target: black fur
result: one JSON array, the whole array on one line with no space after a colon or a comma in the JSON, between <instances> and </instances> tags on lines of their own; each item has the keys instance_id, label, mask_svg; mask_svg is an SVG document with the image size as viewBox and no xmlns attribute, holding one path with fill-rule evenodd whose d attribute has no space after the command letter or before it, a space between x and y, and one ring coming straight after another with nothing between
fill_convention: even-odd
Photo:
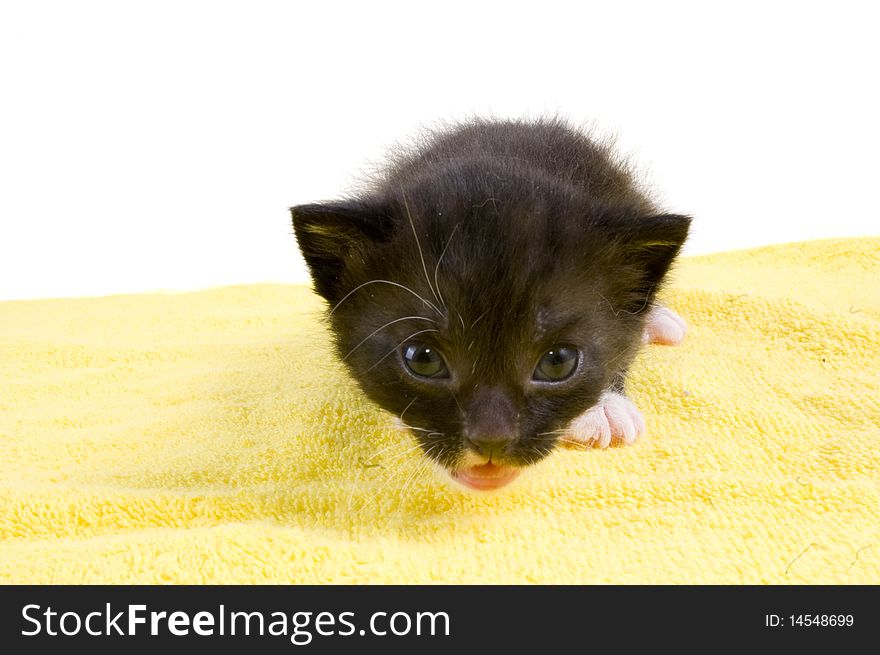
<instances>
[{"instance_id":1,"label":"black fur","mask_svg":"<svg viewBox=\"0 0 880 655\"><path fill-rule=\"evenodd\" d=\"M614 162L608 149L556 119L532 121L476 121L431 135L418 151L401 154L375 182L355 199L292 207L294 230L318 292L328 300L337 350L364 391L375 402L419 429L414 434L431 458L453 469L465 449L465 434L500 432L506 446L492 457L510 465L527 465L548 454L559 438L553 433L595 404L603 389L622 389L627 367L640 346L645 316L671 264L687 237L690 218L662 213L636 187L626 168ZM576 374L562 382L535 382L531 376L540 357L557 343L575 346L582 354ZM450 372L448 380L425 380L412 375L404 365L401 352L410 339L442 351Z\"/></svg>"}]
</instances>

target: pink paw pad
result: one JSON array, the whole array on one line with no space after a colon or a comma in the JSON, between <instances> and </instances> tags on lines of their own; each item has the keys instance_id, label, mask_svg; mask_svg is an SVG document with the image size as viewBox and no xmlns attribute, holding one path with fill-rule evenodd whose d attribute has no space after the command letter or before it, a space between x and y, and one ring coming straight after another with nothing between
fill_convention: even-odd
<instances>
[{"instance_id":1,"label":"pink paw pad","mask_svg":"<svg viewBox=\"0 0 880 655\"><path fill-rule=\"evenodd\" d=\"M671 310L660 305L655 305L648 315L642 340L647 344L678 345L683 341L687 331L687 325L683 318Z\"/></svg>"},{"instance_id":2,"label":"pink paw pad","mask_svg":"<svg viewBox=\"0 0 880 655\"><path fill-rule=\"evenodd\" d=\"M646 427L644 417L635 405L623 395L613 392L604 392L600 398L598 404L573 420L569 426L564 441L575 444L594 445L600 448L606 448L614 441L630 444L643 434Z\"/></svg>"}]
</instances>

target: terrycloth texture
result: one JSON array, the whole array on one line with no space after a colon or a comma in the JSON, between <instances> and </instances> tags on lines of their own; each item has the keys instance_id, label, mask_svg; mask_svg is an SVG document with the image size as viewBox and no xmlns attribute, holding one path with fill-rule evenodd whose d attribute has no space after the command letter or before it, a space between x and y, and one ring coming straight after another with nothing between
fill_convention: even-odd
<instances>
[{"instance_id":1,"label":"terrycloth texture","mask_svg":"<svg viewBox=\"0 0 880 655\"><path fill-rule=\"evenodd\" d=\"M329 354L328 336L319 318L322 305L305 287L274 285L242 286L197 293L0 303L0 582L262 583L266 582L826 583L880 583L880 329L880 238L811 242L682 260L665 300L690 322L690 334L681 348L649 346L631 373L630 392L647 417L649 433L632 447L557 452L508 491L489 496L473 494L443 482L414 450L412 438L390 427L390 417L365 401Z\"/></svg>"}]
</instances>

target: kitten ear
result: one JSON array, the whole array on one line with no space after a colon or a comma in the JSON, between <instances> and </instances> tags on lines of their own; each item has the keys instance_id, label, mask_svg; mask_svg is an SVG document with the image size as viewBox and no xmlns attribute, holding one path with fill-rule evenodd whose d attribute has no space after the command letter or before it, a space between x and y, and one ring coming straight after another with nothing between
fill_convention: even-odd
<instances>
[{"instance_id":1,"label":"kitten ear","mask_svg":"<svg viewBox=\"0 0 880 655\"><path fill-rule=\"evenodd\" d=\"M663 279L675 258L679 253L688 235L691 217L683 215L665 214L647 217L631 223L631 228L625 235L629 256L643 269L646 286L655 286Z\"/></svg>"},{"instance_id":2,"label":"kitten ear","mask_svg":"<svg viewBox=\"0 0 880 655\"><path fill-rule=\"evenodd\" d=\"M316 291L331 303L338 301L340 280L350 257L359 250L370 245L387 240L392 232L392 223L386 212L364 201L342 202L300 205L290 208L297 243L310 270Z\"/></svg>"},{"instance_id":3,"label":"kitten ear","mask_svg":"<svg viewBox=\"0 0 880 655\"><path fill-rule=\"evenodd\" d=\"M609 253L617 266L622 266L619 283L626 286L623 304L626 311L637 314L649 307L650 303L674 260L680 251L688 235L691 218L683 215L664 214L645 217L637 219L622 217L606 218L605 226L611 237Z\"/></svg>"}]
</instances>

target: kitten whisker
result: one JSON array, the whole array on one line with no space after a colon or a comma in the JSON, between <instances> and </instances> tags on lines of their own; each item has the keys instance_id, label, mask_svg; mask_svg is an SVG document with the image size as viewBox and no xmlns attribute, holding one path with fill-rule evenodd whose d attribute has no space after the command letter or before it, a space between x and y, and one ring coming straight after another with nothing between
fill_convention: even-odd
<instances>
[{"instance_id":1,"label":"kitten whisker","mask_svg":"<svg viewBox=\"0 0 880 655\"><path fill-rule=\"evenodd\" d=\"M352 508L353 498L357 487L363 472L363 468L359 467L355 469L355 479L348 497L346 505L347 511L350 512ZM390 464L400 461L403 456L421 447L417 443L406 448L389 461ZM384 453L391 449L402 445L398 442L394 442L388 446L376 452L370 454L369 458L374 460Z\"/></svg>"},{"instance_id":2,"label":"kitten whisker","mask_svg":"<svg viewBox=\"0 0 880 655\"><path fill-rule=\"evenodd\" d=\"M424 453L424 457L422 458L420 463L421 465L420 473L430 469L431 466L436 463L432 456L432 452L433 454L436 448L439 451L441 444L438 443L433 445L427 449Z\"/></svg>"},{"instance_id":3,"label":"kitten whisker","mask_svg":"<svg viewBox=\"0 0 880 655\"><path fill-rule=\"evenodd\" d=\"M420 448L419 444L415 444L398 453L386 463L386 471L390 469L395 463L402 463L403 458L408 454ZM347 511L351 511L356 488L359 481L363 473L363 468L356 468L356 479L355 484L353 484L346 503ZM399 445L399 443L392 443L391 445L377 452L370 455L371 459L374 459L386 451Z\"/></svg>"},{"instance_id":4,"label":"kitten whisker","mask_svg":"<svg viewBox=\"0 0 880 655\"><path fill-rule=\"evenodd\" d=\"M362 469L357 469L355 473L356 478L354 482L351 487L347 500L346 505L346 513L350 513L352 508L354 494L361 476Z\"/></svg>"},{"instance_id":5,"label":"kitten whisker","mask_svg":"<svg viewBox=\"0 0 880 655\"><path fill-rule=\"evenodd\" d=\"M614 306L603 294L599 293L599 297L606 302L616 317L620 317L619 316L621 310L616 309Z\"/></svg>"},{"instance_id":6,"label":"kitten whisker","mask_svg":"<svg viewBox=\"0 0 880 655\"><path fill-rule=\"evenodd\" d=\"M429 288L437 301L443 306L443 302L439 297L437 292L431 284L427 271L422 249L420 243L408 205L405 194L402 194L403 201L409 222L415 239L421 262L425 278Z\"/></svg>"},{"instance_id":7,"label":"kitten whisker","mask_svg":"<svg viewBox=\"0 0 880 655\"><path fill-rule=\"evenodd\" d=\"M387 470L393 468L396 464L400 464L404 458L413 452L418 451L422 446L418 443L411 443L408 445L398 443L394 443L374 453L370 454L370 458L374 459L385 453L389 450L398 446L405 445L404 449L398 452L392 453L384 458L383 464Z\"/></svg>"},{"instance_id":8,"label":"kitten whisker","mask_svg":"<svg viewBox=\"0 0 880 655\"><path fill-rule=\"evenodd\" d=\"M343 304L350 296L360 289L371 284L382 283L398 287L412 294L436 312L441 316L445 316L437 306L414 291L410 288L402 284L393 281L381 279L374 279L360 284L350 291L330 310L329 315L333 314L339 306Z\"/></svg>"},{"instance_id":9,"label":"kitten whisker","mask_svg":"<svg viewBox=\"0 0 880 655\"><path fill-rule=\"evenodd\" d=\"M434 284L438 294L440 303L445 309L445 303L442 296L438 281L438 273L440 265L455 234L460 224L461 223L456 223L453 228L437 262L434 272Z\"/></svg>"},{"instance_id":10,"label":"kitten whisker","mask_svg":"<svg viewBox=\"0 0 880 655\"><path fill-rule=\"evenodd\" d=\"M439 332L439 329L425 329L411 334L393 348L367 369L363 373L367 373L377 366L389 356L395 352L408 341L419 334L431 332Z\"/></svg>"},{"instance_id":11,"label":"kitten whisker","mask_svg":"<svg viewBox=\"0 0 880 655\"><path fill-rule=\"evenodd\" d=\"M377 492L370 497L353 516L352 519L356 518L377 498L388 488L392 480L405 471L404 457L413 451L421 448L420 443L415 445L397 454L391 463L398 463L386 480L380 487ZM420 459L416 466L411 472L400 489L401 494L405 492L410 483L415 481L420 474L430 466L433 461L430 457L431 453L442 444L438 443L433 445L426 450L422 459Z\"/></svg>"},{"instance_id":12,"label":"kitten whisker","mask_svg":"<svg viewBox=\"0 0 880 655\"><path fill-rule=\"evenodd\" d=\"M543 436L552 435L556 436L568 434L568 429L561 429L559 430L554 430L538 433L534 436Z\"/></svg>"},{"instance_id":13,"label":"kitten whisker","mask_svg":"<svg viewBox=\"0 0 880 655\"><path fill-rule=\"evenodd\" d=\"M600 293L599 295L609 306L614 313L615 317L619 317L621 313L629 314L635 316L639 315L644 310L648 303L655 285L651 285L640 308L635 311L630 311L622 308L616 309L608 299Z\"/></svg>"},{"instance_id":14,"label":"kitten whisker","mask_svg":"<svg viewBox=\"0 0 880 655\"><path fill-rule=\"evenodd\" d=\"M608 368L621 357L629 352L630 352L630 347L625 347L605 364L605 367Z\"/></svg>"},{"instance_id":15,"label":"kitten whisker","mask_svg":"<svg viewBox=\"0 0 880 655\"><path fill-rule=\"evenodd\" d=\"M393 448L402 444L396 442L378 451L370 454L370 458L375 458ZM420 447L418 443L414 444L410 444L405 450L397 454L407 453Z\"/></svg>"},{"instance_id":16,"label":"kitten whisker","mask_svg":"<svg viewBox=\"0 0 880 655\"><path fill-rule=\"evenodd\" d=\"M430 434L431 432L429 429L421 428L406 424L404 426L406 429L413 430L421 432L425 432Z\"/></svg>"},{"instance_id":17,"label":"kitten whisker","mask_svg":"<svg viewBox=\"0 0 880 655\"><path fill-rule=\"evenodd\" d=\"M476 324L489 313L489 309L488 309L482 313L471 325L471 329L473 329Z\"/></svg>"},{"instance_id":18,"label":"kitten whisker","mask_svg":"<svg viewBox=\"0 0 880 655\"><path fill-rule=\"evenodd\" d=\"M402 456L398 458L399 464L391 471L387 471L390 473L377 492L370 496L370 497L351 518L350 521L355 520L366 508L370 506L375 499L379 497L382 493L391 483L398 476L406 471L405 462L400 460L404 458Z\"/></svg>"},{"instance_id":19,"label":"kitten whisker","mask_svg":"<svg viewBox=\"0 0 880 655\"><path fill-rule=\"evenodd\" d=\"M421 473L423 473L428 465L428 453L430 453L431 449L425 452L425 457L420 460L418 464L400 487L399 495L404 495L410 485L415 483Z\"/></svg>"},{"instance_id":20,"label":"kitten whisker","mask_svg":"<svg viewBox=\"0 0 880 655\"><path fill-rule=\"evenodd\" d=\"M408 409L417 401L418 397L416 396L410 401L404 409L399 416L399 421L405 425L406 425L403 419L403 417Z\"/></svg>"},{"instance_id":21,"label":"kitten whisker","mask_svg":"<svg viewBox=\"0 0 880 655\"><path fill-rule=\"evenodd\" d=\"M360 342L345 355L341 360L344 361L363 344L379 332L393 324L406 320L422 320L437 323L431 319L420 316L406 316L390 321L374 331Z\"/></svg>"},{"instance_id":22,"label":"kitten whisker","mask_svg":"<svg viewBox=\"0 0 880 655\"><path fill-rule=\"evenodd\" d=\"M463 415L466 415L466 413L456 396L454 392L455 391L450 390L451 395L456 404Z\"/></svg>"},{"instance_id":23,"label":"kitten whisker","mask_svg":"<svg viewBox=\"0 0 880 655\"><path fill-rule=\"evenodd\" d=\"M645 296L645 299L641 307L635 312L627 312L635 315L640 314L645 308L648 304L651 297L651 293L656 285L652 284L649 288Z\"/></svg>"}]
</instances>

